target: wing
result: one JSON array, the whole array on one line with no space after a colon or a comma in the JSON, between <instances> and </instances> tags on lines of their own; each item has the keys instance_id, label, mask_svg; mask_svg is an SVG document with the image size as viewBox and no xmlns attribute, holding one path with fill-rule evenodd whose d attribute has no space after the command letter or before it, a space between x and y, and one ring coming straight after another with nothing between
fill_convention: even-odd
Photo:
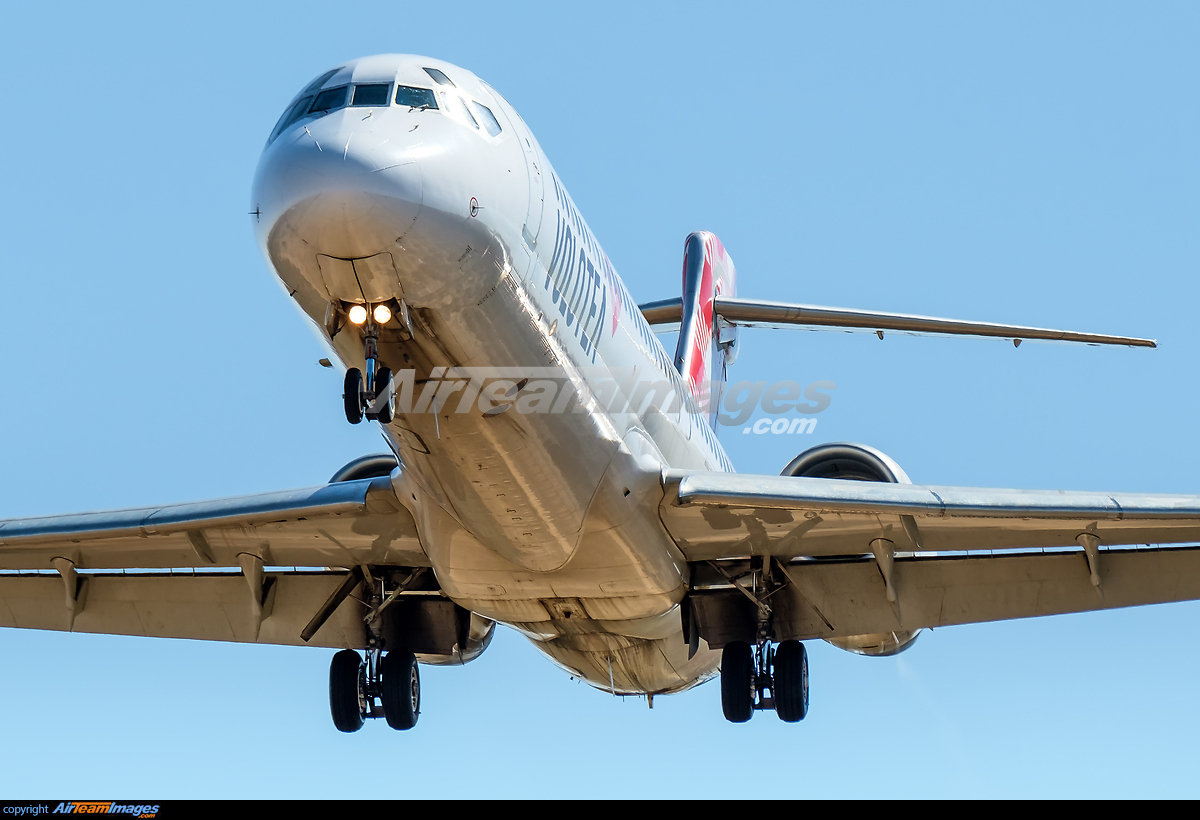
<instances>
[{"instance_id":1,"label":"wing","mask_svg":"<svg viewBox=\"0 0 1200 820\"><path fill-rule=\"evenodd\" d=\"M1200 599L1200 546L1174 546L1200 543L1200 496L1144 495L942 487L797 477L751 476L721 473L668 472L660 515L665 526L693 567L694 590L732 589L753 560L778 566L787 590L778 600L775 629L795 638L834 638L948 625L1186 600Z\"/></svg>"},{"instance_id":2,"label":"wing","mask_svg":"<svg viewBox=\"0 0 1200 820\"><path fill-rule=\"evenodd\" d=\"M116 634L345 647L364 645L364 628L358 606L338 606L363 578L361 567L383 565L413 568L428 567L411 514L399 502L387 477L333 483L315 488L169 506L0 521L0 626Z\"/></svg>"}]
</instances>

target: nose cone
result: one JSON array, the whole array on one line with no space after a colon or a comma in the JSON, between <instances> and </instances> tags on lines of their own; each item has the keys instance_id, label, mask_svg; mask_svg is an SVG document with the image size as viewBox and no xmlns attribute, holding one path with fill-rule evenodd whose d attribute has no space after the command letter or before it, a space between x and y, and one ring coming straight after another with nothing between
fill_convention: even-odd
<instances>
[{"instance_id":1,"label":"nose cone","mask_svg":"<svg viewBox=\"0 0 1200 820\"><path fill-rule=\"evenodd\" d=\"M395 135L373 127L371 112L360 109L345 109L296 126L280 135L262 154L251 194L258 216L257 231L260 244L273 260L280 245L298 239L317 253L340 258L359 258L375 255L410 232L422 209L422 179L417 159L418 147L395 139Z\"/></svg>"}]
</instances>

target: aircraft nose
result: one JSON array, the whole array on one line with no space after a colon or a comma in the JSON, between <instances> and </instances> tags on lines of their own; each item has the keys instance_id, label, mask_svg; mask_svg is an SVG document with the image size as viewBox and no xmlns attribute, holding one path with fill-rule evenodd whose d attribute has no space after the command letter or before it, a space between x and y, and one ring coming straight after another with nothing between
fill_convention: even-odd
<instances>
[{"instance_id":1,"label":"aircraft nose","mask_svg":"<svg viewBox=\"0 0 1200 820\"><path fill-rule=\"evenodd\" d=\"M253 187L253 210L258 213L258 231L263 244L273 244L271 237L285 233L301 239L317 252L331 257L350 258L372 256L403 237L415 224L422 206L422 181L415 148L375 130L359 109L338 112L286 132L263 152Z\"/></svg>"}]
</instances>

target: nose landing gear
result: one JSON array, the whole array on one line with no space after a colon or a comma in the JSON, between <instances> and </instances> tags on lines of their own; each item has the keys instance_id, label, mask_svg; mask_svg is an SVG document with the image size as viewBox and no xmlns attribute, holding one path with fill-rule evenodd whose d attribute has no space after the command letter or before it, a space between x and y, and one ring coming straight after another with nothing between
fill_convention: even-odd
<instances>
[{"instance_id":1,"label":"nose landing gear","mask_svg":"<svg viewBox=\"0 0 1200 820\"><path fill-rule=\"evenodd\" d=\"M363 417L364 403L363 377L361 371L356 368L349 368L346 372L344 383L344 391L343 396L346 416L349 423L354 424L360 423Z\"/></svg>"},{"instance_id":2,"label":"nose landing gear","mask_svg":"<svg viewBox=\"0 0 1200 820\"><path fill-rule=\"evenodd\" d=\"M378 326L373 322L368 322L364 332L364 356L366 360L366 376L356 368L348 369L345 376L343 397L346 416L349 423L358 425L364 417L386 424L392 421L395 408L395 397L391 370L386 367L378 366Z\"/></svg>"}]
</instances>

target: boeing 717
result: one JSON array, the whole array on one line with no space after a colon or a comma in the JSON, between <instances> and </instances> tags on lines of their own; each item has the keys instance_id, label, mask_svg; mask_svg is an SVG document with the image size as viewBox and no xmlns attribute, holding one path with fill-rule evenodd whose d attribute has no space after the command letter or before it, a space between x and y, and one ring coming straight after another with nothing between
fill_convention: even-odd
<instances>
[{"instance_id":1,"label":"boeing 717","mask_svg":"<svg viewBox=\"0 0 1200 820\"><path fill-rule=\"evenodd\" d=\"M719 675L725 718L741 723L763 708L795 723L809 710L807 641L822 639L850 652L879 656L905 651L924 628L1200 598L1200 497L913 485L896 461L868 445L824 444L798 454L778 477L737 474L719 440L727 379L744 328L793 326L981 336L1154 347L1152 340L742 298L733 260L714 234L699 231L686 238L679 296L636 304L529 129L501 95L473 73L438 60L403 54L357 59L324 72L297 93L268 137L252 187L252 221L264 258L345 374L341 406L349 423L376 422L389 452L356 459L318 487L213 501L0 521L0 627L315 646L333 650L328 691L334 725L347 733L380 716L395 729L411 729L420 714L419 664L466 664L486 649L498 622L521 632L564 671L614 695L678 693ZM761 398L790 420L812 414L828 395L783 381ZM665 350L654 328L678 325L678 346Z\"/></svg>"}]
</instances>

